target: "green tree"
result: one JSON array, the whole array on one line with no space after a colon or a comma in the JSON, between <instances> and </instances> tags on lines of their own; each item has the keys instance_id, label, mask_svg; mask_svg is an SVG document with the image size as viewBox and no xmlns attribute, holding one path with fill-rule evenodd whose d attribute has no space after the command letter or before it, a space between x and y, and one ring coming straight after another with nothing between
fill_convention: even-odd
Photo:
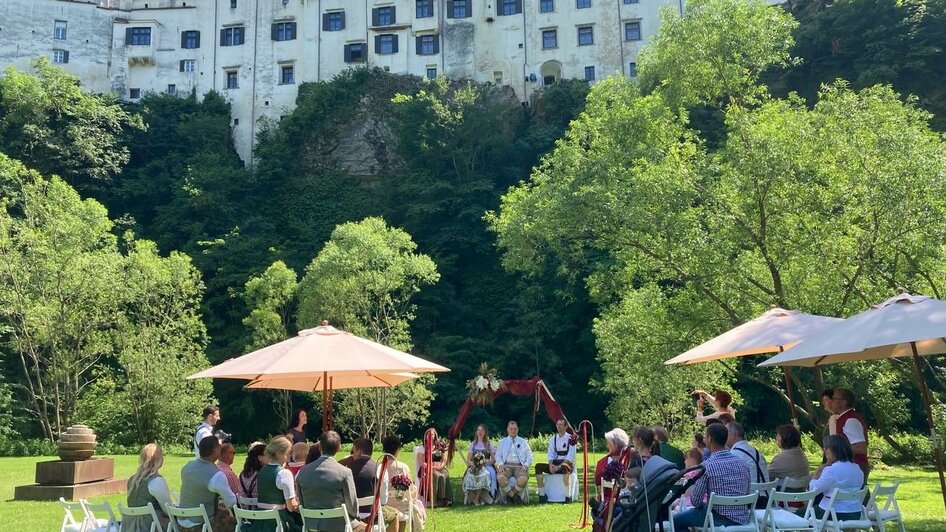
<instances>
[{"instance_id":1,"label":"green tree","mask_svg":"<svg viewBox=\"0 0 946 532\"><path fill-rule=\"evenodd\" d=\"M404 230L389 228L382 218L368 218L362 221L342 224L333 231L331 238L307 268L299 287L299 306L296 323L302 328L316 325L324 319L353 333L402 350L410 349L409 325L414 313L412 298L423 286L436 283L439 277L435 263L427 256L416 252L416 245ZM428 415L428 407L434 396L427 388L432 379L402 383L388 390L368 391L362 390L340 391L336 396L340 404L338 413L339 424L366 436L372 432L380 436L401 422L411 424L422 423Z\"/></svg>"},{"instance_id":2,"label":"green tree","mask_svg":"<svg viewBox=\"0 0 946 532\"><path fill-rule=\"evenodd\" d=\"M141 118L125 111L112 96L87 93L81 89L76 78L51 64L48 58L43 57L32 63L35 75L9 68L0 79L0 145L4 152L47 175L58 174L74 186L82 188L98 188L119 174L129 159L129 150L123 143L123 134L127 131L143 128Z\"/></svg>"}]
</instances>

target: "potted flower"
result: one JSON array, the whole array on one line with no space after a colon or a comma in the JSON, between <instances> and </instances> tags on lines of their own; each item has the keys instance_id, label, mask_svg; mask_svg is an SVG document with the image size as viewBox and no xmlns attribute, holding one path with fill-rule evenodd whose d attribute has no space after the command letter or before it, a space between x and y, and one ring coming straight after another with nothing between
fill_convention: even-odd
<instances>
[{"instance_id":1,"label":"potted flower","mask_svg":"<svg viewBox=\"0 0 946 532\"><path fill-rule=\"evenodd\" d=\"M397 475L392 477L390 482L395 491L395 498L402 500L404 499L405 493L412 485L411 479L406 475Z\"/></svg>"}]
</instances>

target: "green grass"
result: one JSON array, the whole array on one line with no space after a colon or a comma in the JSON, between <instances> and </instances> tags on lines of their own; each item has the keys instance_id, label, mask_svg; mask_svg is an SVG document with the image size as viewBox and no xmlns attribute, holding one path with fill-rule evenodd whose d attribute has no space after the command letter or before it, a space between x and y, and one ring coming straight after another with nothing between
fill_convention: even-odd
<instances>
[{"instance_id":1,"label":"green grass","mask_svg":"<svg viewBox=\"0 0 946 532\"><path fill-rule=\"evenodd\" d=\"M575 503L568 505L547 505L531 504L526 506L508 507L497 506L436 508L429 513L428 530L447 532L496 531L569 530L568 525L577 521L581 512L581 504ZM0 521L3 525L2 530L53 531L58 530L63 513L57 502L38 502L12 501L14 486L33 483L36 462L53 458L0 458L0 502ZM884 468L871 473L871 482L891 483L899 478L902 482L898 492L898 499L906 518L907 529L911 532L941 532L946 530L946 517L935 471L917 468ZM167 456L163 472L173 489L179 489L181 467L192 457L183 455ZM135 471L137 456L115 456L117 477L125 478ZM452 468L455 490L459 489L459 477L464 466L458 459ZM125 500L124 495L104 497L115 507ZM242 467L242 457L238 457L236 470Z\"/></svg>"}]
</instances>

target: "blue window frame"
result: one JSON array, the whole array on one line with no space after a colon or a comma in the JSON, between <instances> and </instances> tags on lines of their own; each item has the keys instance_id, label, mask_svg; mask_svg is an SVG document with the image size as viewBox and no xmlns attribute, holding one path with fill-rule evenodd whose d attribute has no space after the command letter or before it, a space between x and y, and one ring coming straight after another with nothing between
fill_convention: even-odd
<instances>
[{"instance_id":1,"label":"blue window frame","mask_svg":"<svg viewBox=\"0 0 946 532\"><path fill-rule=\"evenodd\" d=\"M540 0L540 12L545 13L554 12L555 6L554 0Z\"/></svg>"},{"instance_id":2,"label":"blue window frame","mask_svg":"<svg viewBox=\"0 0 946 532\"><path fill-rule=\"evenodd\" d=\"M542 30L542 45L543 49L557 48L557 30Z\"/></svg>"},{"instance_id":3,"label":"blue window frame","mask_svg":"<svg viewBox=\"0 0 946 532\"><path fill-rule=\"evenodd\" d=\"M416 0L416 18L426 18L434 16L433 0Z\"/></svg>"},{"instance_id":4,"label":"blue window frame","mask_svg":"<svg viewBox=\"0 0 946 532\"><path fill-rule=\"evenodd\" d=\"M578 28L578 45L581 46L590 45L594 44L593 33L593 26L583 26Z\"/></svg>"}]
</instances>

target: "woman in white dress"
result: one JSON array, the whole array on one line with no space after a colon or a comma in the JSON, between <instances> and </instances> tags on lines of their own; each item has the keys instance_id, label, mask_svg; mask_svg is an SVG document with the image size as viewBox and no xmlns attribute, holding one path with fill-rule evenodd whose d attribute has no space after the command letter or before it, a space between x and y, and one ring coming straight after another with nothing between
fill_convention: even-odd
<instances>
[{"instance_id":1,"label":"woman in white dress","mask_svg":"<svg viewBox=\"0 0 946 532\"><path fill-rule=\"evenodd\" d=\"M489 440L488 433L485 425L479 424L476 429L475 438L470 444L465 462L468 467L463 480L464 500L465 504L479 505L492 503L496 492L496 471L494 466L496 450ZM474 467L473 458L478 453L482 453L485 458L485 463L479 468Z\"/></svg>"},{"instance_id":2,"label":"woman in white dress","mask_svg":"<svg viewBox=\"0 0 946 532\"><path fill-rule=\"evenodd\" d=\"M400 438L394 435L390 435L382 439L383 452L394 457L393 461L390 457L382 478L389 483L387 505L397 511L397 520L390 524L387 529L390 532L418 532L424 530L426 515L425 508L418 494L418 487L416 483L412 485L402 493L399 493L391 481L396 477L403 476L410 478L410 470L408 466L396 459L400 451L401 445ZM406 528L409 521L410 529Z\"/></svg>"}]
</instances>

